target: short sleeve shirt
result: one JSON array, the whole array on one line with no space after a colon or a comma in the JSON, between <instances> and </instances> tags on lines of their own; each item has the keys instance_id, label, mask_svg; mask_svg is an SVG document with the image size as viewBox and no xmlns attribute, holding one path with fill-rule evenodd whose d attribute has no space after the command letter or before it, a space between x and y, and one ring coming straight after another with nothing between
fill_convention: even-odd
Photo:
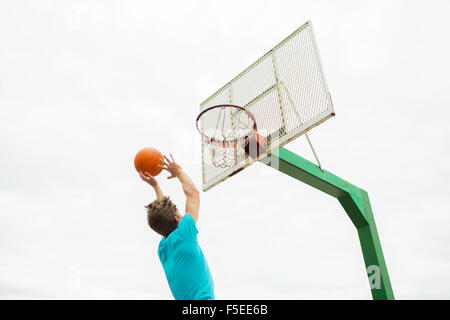
<instances>
[{"instance_id":1,"label":"short sleeve shirt","mask_svg":"<svg viewBox=\"0 0 450 320\"><path fill-rule=\"evenodd\" d=\"M176 300L210 300L214 299L214 285L210 270L206 260L197 240L197 235L198 231L193 217L187 212L179 222L177 227L167 238L163 238L159 244L158 253L161 262L170 288L173 295Z\"/></svg>"}]
</instances>

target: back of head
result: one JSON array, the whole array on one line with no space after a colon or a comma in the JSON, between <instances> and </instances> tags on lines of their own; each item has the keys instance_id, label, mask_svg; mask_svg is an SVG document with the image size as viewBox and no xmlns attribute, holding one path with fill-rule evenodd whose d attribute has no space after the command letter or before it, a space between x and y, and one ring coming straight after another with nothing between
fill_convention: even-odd
<instances>
[{"instance_id":1,"label":"back of head","mask_svg":"<svg viewBox=\"0 0 450 320\"><path fill-rule=\"evenodd\" d=\"M178 223L175 219L176 213L177 212L176 207L169 198L165 196L161 198L154 201L146 206L148 215L148 223L151 228L158 233L163 236L167 238L172 231L176 229Z\"/></svg>"}]
</instances>

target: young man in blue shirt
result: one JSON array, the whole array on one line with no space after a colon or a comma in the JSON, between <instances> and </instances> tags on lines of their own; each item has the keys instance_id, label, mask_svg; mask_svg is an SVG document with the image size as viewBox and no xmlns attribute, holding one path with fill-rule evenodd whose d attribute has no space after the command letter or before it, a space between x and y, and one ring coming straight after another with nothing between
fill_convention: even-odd
<instances>
[{"instance_id":1,"label":"young man in blue shirt","mask_svg":"<svg viewBox=\"0 0 450 320\"><path fill-rule=\"evenodd\" d=\"M151 228L162 236L158 249L158 255L162 264L171 292L176 300L214 300L214 283L207 262L199 245L197 238L198 231L196 225L199 216L200 196L199 192L190 178L174 160L171 154L171 160L165 155L160 167L171 174L168 179L177 178L181 183L186 199L186 205L184 217L180 214L174 203L164 195L156 179L146 172L140 172L140 177L155 189L157 199L147 206L148 223Z\"/></svg>"}]
</instances>

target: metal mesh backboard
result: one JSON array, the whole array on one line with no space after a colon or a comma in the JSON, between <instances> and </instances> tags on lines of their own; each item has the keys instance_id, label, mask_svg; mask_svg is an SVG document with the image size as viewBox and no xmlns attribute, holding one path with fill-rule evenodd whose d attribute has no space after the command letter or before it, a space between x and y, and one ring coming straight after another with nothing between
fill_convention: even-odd
<instances>
[{"instance_id":1,"label":"metal mesh backboard","mask_svg":"<svg viewBox=\"0 0 450 320\"><path fill-rule=\"evenodd\" d=\"M254 162L259 160L334 115L334 110L321 65L310 21L308 21L280 43L220 89L201 104L201 112L209 107L222 104L229 104L238 105L248 109L255 116L259 133L265 137L266 147L266 152L255 159L248 157L241 149L241 145L235 146L236 161L232 166L224 168L213 164L213 156L207 144L202 139L202 167L203 189L205 191L216 185ZM200 125L204 128L214 127L216 119L210 117L201 121Z\"/></svg>"}]
</instances>

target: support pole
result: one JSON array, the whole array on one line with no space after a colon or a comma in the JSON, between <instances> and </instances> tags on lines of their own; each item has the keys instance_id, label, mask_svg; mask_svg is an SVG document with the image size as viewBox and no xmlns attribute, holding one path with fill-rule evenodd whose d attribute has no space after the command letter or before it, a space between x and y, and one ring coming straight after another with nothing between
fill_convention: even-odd
<instances>
[{"instance_id":1,"label":"support pole","mask_svg":"<svg viewBox=\"0 0 450 320\"><path fill-rule=\"evenodd\" d=\"M384 258L381 245L367 192L351 184L327 171L322 171L320 167L284 148L280 148L265 158L261 160L261 162L336 198L343 207L357 230L371 290L372 296L374 300L393 300L394 296L390 281L388 272Z\"/></svg>"}]
</instances>

